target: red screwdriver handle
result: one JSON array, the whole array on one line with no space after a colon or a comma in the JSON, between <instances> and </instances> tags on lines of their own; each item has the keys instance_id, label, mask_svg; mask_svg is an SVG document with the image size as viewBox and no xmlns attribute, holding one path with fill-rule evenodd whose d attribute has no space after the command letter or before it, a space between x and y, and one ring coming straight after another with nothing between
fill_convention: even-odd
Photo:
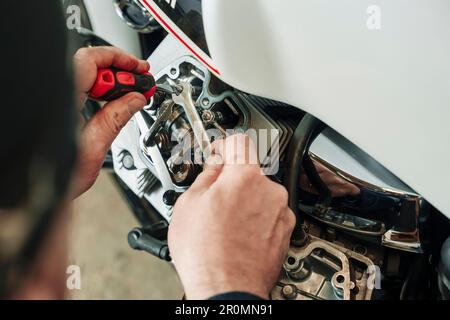
<instances>
[{"instance_id":1,"label":"red screwdriver handle","mask_svg":"<svg viewBox=\"0 0 450 320\"><path fill-rule=\"evenodd\" d=\"M136 74L128 71L120 70L113 68L107 68L103 69L99 69L97 73L97 77L95 82L89 93L90 98L101 101L111 101L119 98L130 92L138 92L143 94L149 102L156 90L156 85L154 77L150 73Z\"/></svg>"}]
</instances>

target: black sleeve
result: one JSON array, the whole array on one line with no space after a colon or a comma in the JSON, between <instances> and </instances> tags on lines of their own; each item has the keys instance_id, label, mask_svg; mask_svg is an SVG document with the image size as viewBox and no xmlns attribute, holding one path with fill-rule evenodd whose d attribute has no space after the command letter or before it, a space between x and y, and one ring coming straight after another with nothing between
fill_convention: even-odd
<instances>
[{"instance_id":1,"label":"black sleeve","mask_svg":"<svg viewBox=\"0 0 450 320\"><path fill-rule=\"evenodd\" d=\"M260 300L260 301L264 300L264 299L258 296L249 293L243 292L228 292L222 294L216 295L208 299L209 300Z\"/></svg>"}]
</instances>

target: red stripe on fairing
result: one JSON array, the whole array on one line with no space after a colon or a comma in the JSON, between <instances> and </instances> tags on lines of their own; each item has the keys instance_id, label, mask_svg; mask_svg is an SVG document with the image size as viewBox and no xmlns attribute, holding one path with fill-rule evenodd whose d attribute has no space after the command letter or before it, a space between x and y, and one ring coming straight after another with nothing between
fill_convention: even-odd
<instances>
[{"instance_id":1,"label":"red stripe on fairing","mask_svg":"<svg viewBox=\"0 0 450 320\"><path fill-rule=\"evenodd\" d=\"M182 39L182 37L177 34L168 24L156 11L147 1L148 0L142 0L147 6L148 8L163 25L180 41L199 59L207 66L217 74L220 75L220 73L217 69L213 67L203 58L190 46Z\"/></svg>"}]
</instances>

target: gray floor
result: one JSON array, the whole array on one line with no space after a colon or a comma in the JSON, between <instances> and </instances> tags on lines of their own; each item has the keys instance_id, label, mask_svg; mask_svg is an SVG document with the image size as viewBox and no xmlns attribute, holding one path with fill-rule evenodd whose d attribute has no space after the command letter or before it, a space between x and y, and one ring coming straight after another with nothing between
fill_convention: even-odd
<instances>
[{"instance_id":1,"label":"gray floor","mask_svg":"<svg viewBox=\"0 0 450 320\"><path fill-rule=\"evenodd\" d=\"M93 188L75 202L71 236L70 263L81 267L81 289L69 291L70 298L75 299L180 299L183 295L181 285L172 266L145 253L131 250L128 246L126 239L127 233L138 224L132 214L118 193L108 175L102 173Z\"/></svg>"}]
</instances>

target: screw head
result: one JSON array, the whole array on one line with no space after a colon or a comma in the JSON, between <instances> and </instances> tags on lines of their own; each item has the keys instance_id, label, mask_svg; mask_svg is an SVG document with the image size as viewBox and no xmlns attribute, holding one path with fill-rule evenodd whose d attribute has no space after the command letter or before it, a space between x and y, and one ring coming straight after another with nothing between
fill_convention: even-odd
<instances>
[{"instance_id":1,"label":"screw head","mask_svg":"<svg viewBox=\"0 0 450 320\"><path fill-rule=\"evenodd\" d=\"M210 100L207 98L203 98L201 102L202 102L202 105L206 107L210 104Z\"/></svg>"},{"instance_id":2,"label":"screw head","mask_svg":"<svg viewBox=\"0 0 450 320\"><path fill-rule=\"evenodd\" d=\"M202 114L202 119L203 121L208 123L214 121L215 116L214 116L213 112L212 112L209 110L204 110Z\"/></svg>"},{"instance_id":3,"label":"screw head","mask_svg":"<svg viewBox=\"0 0 450 320\"><path fill-rule=\"evenodd\" d=\"M124 154L122 160L123 167L128 170L130 170L134 168L134 160L131 154L127 152L124 152Z\"/></svg>"},{"instance_id":4,"label":"screw head","mask_svg":"<svg viewBox=\"0 0 450 320\"><path fill-rule=\"evenodd\" d=\"M163 196L163 203L167 206L173 206L175 203L177 199L177 193L173 190L169 190L165 192Z\"/></svg>"},{"instance_id":5,"label":"screw head","mask_svg":"<svg viewBox=\"0 0 450 320\"><path fill-rule=\"evenodd\" d=\"M291 300L295 299L297 297L297 293L296 288L292 285L285 285L282 289L282 294L284 298Z\"/></svg>"}]
</instances>

